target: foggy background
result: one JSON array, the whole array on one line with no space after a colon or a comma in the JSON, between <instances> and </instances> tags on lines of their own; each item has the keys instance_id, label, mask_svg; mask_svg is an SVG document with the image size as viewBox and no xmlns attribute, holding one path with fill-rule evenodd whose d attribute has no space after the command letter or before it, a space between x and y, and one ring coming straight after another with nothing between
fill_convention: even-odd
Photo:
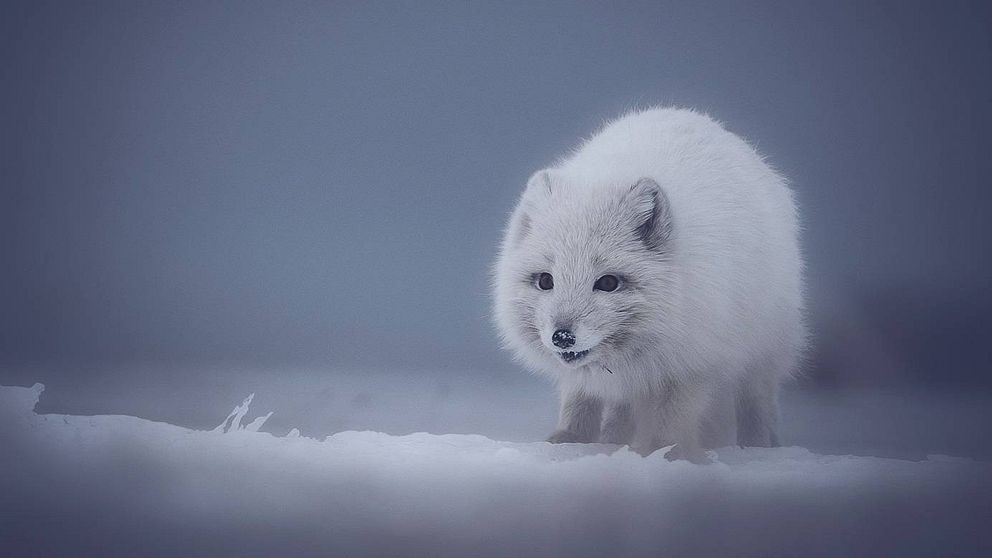
<instances>
[{"instance_id":1,"label":"foggy background","mask_svg":"<svg viewBox=\"0 0 992 558\"><path fill-rule=\"evenodd\" d=\"M552 428L555 408L548 385L523 373L498 346L489 317L488 272L503 224L528 176L628 108L664 103L701 108L750 141L792 182L801 208L813 347L804 376L785 400L785 440L814 448L899 454L938 451L981 457L992 455L989 403L992 397L992 260L989 256L992 156L992 9L987 2L647 3L604 4L291 2L121 3L6 2L0 20L0 119L0 384L47 384L39 412L126 413L196 427L214 426L247 392L258 391L257 405L277 411L267 428L325 434L347 428L472 433L536 440Z\"/></svg>"}]
</instances>

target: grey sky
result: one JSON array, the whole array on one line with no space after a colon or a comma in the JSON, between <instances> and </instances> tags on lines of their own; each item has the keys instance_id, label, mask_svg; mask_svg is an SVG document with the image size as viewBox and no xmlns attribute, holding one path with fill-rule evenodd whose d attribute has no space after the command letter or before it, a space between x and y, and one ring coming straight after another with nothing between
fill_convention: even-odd
<instances>
[{"instance_id":1,"label":"grey sky","mask_svg":"<svg viewBox=\"0 0 992 558\"><path fill-rule=\"evenodd\" d=\"M811 298L816 302L892 290L912 298L946 292L989 309L990 225L992 16L988 3L855 2L546 4L510 3L47 3L6 4L0 26L3 189L0 199L0 360L303 363L441 368L513 366L498 348L488 318L488 270L503 222L527 176L628 107L667 102L704 109L753 142L794 183L804 215ZM988 339L989 318L977 317L980 340Z\"/></svg>"}]
</instances>

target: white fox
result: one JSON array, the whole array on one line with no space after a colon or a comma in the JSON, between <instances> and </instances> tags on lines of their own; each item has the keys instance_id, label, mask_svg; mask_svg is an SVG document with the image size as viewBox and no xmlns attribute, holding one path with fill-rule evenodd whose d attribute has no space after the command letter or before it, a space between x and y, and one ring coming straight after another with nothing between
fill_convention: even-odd
<instances>
[{"instance_id":1,"label":"white fox","mask_svg":"<svg viewBox=\"0 0 992 558\"><path fill-rule=\"evenodd\" d=\"M705 460L707 424L736 412L737 443L749 446L777 446L778 393L781 382L796 370L806 341L803 319L802 262L798 239L797 210L789 187L749 144L703 114L684 109L656 108L628 114L610 123L568 157L531 177L509 221L494 270L494 317L505 344L526 367L554 378L560 392L560 420L549 442L596 442L628 444L643 454L675 444L668 457Z\"/></svg>"}]
</instances>

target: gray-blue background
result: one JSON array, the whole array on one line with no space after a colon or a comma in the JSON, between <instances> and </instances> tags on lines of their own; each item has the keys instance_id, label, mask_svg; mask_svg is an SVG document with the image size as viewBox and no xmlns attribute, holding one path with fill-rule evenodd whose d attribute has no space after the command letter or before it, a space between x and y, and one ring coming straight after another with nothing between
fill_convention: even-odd
<instances>
[{"instance_id":1,"label":"gray-blue background","mask_svg":"<svg viewBox=\"0 0 992 558\"><path fill-rule=\"evenodd\" d=\"M528 175L627 108L665 102L701 108L756 144L794 184L803 213L814 339L807 381L825 385L989 387L992 261L989 256L992 155L992 36L989 3L842 2L720 3L442 3L294 2L118 3L6 3L2 9L0 261L0 383L48 382L50 397L83 398L127 380L112 405L76 403L91 412L131 410L124 401L176 397L178 385L216 369L285 370L394 369L461 376L470 371L501 377L519 373L497 345L488 316L488 270L505 218Z\"/></svg>"}]
</instances>

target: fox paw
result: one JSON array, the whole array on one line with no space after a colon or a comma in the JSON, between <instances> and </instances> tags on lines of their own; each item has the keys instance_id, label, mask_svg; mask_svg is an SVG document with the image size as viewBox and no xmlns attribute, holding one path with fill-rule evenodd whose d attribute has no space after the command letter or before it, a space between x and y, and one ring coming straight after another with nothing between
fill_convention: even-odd
<instances>
[{"instance_id":1,"label":"fox paw","mask_svg":"<svg viewBox=\"0 0 992 558\"><path fill-rule=\"evenodd\" d=\"M547 442L554 444L567 443L577 443L582 442L577 434L566 430L558 430L553 433L547 438Z\"/></svg>"}]
</instances>

